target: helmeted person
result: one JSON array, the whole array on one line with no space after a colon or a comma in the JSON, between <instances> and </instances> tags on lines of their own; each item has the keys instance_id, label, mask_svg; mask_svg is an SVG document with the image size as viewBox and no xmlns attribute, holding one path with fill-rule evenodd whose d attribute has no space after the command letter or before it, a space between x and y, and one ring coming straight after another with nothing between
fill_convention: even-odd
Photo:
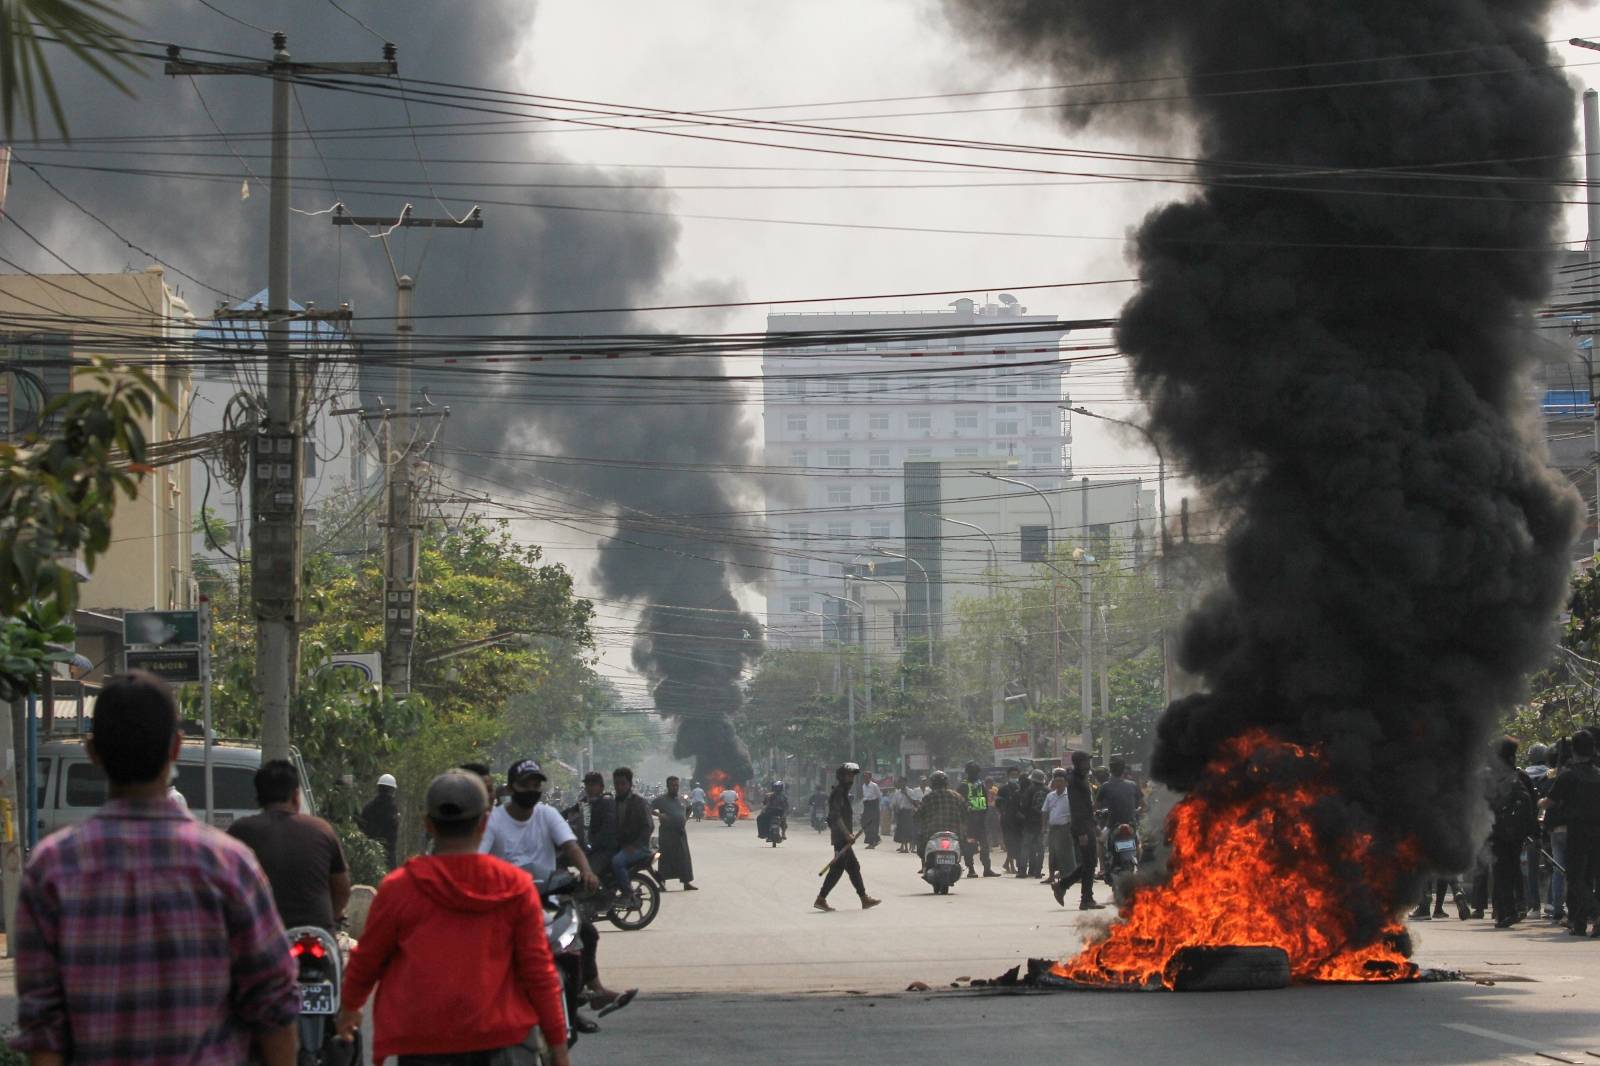
<instances>
[{"instance_id":1,"label":"helmeted person","mask_svg":"<svg viewBox=\"0 0 1600 1066\"><path fill-rule=\"evenodd\" d=\"M974 864L975 857L981 857L985 877L997 877L1001 875L992 869L988 828L988 814L989 804L987 783L981 779L981 768L977 762L971 761L965 765L965 778L961 792L966 803L966 819L963 834L962 850L970 879L978 876Z\"/></svg>"},{"instance_id":2,"label":"helmeted person","mask_svg":"<svg viewBox=\"0 0 1600 1066\"><path fill-rule=\"evenodd\" d=\"M821 890L814 903L815 908L824 912L835 910L827 901L827 896L842 876L848 875L864 910L878 905L880 901L868 895L865 889L859 862L854 852L852 789L860 769L854 762L846 762L836 769L836 784L829 797L828 818L832 844L837 853L827 872Z\"/></svg>"},{"instance_id":3,"label":"helmeted person","mask_svg":"<svg viewBox=\"0 0 1600 1066\"><path fill-rule=\"evenodd\" d=\"M397 801L397 782L393 775L385 773L378 778L376 795L364 806L359 816L358 825L364 835L380 843L384 847L387 865L391 870L396 866L399 820Z\"/></svg>"},{"instance_id":4,"label":"helmeted person","mask_svg":"<svg viewBox=\"0 0 1600 1066\"><path fill-rule=\"evenodd\" d=\"M783 781L775 781L764 800L763 808L757 819L757 833L759 838L766 839L768 830L773 820L777 819L786 839L786 819L790 804Z\"/></svg>"},{"instance_id":5,"label":"helmeted person","mask_svg":"<svg viewBox=\"0 0 1600 1066\"><path fill-rule=\"evenodd\" d=\"M928 788L915 813L917 828L916 854L920 857L924 854L929 839L938 832L951 832L959 838L963 834L967 816L967 804L963 795L950 788L948 775L942 770L933 772L928 779Z\"/></svg>"}]
</instances>

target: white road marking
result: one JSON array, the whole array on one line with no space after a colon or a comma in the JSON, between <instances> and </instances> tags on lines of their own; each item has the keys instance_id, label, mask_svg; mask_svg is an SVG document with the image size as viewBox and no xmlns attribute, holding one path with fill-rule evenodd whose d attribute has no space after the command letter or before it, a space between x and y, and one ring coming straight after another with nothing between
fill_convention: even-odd
<instances>
[{"instance_id":1,"label":"white road marking","mask_svg":"<svg viewBox=\"0 0 1600 1066\"><path fill-rule=\"evenodd\" d=\"M1439 1023L1447 1028L1501 1042L1513 1046L1537 1052L1544 1051L1544 1046L1537 1042L1528 1040L1508 1034L1464 1023Z\"/></svg>"}]
</instances>

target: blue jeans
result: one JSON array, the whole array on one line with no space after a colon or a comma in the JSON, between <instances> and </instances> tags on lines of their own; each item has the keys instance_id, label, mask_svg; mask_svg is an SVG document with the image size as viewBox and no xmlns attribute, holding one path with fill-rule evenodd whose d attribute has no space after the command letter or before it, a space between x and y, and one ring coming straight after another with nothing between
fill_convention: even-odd
<instances>
[{"instance_id":1,"label":"blue jeans","mask_svg":"<svg viewBox=\"0 0 1600 1066\"><path fill-rule=\"evenodd\" d=\"M617 889L625 893L629 891L629 872L628 868L632 861L648 854L648 848L643 847L621 848L612 855L610 862Z\"/></svg>"}]
</instances>

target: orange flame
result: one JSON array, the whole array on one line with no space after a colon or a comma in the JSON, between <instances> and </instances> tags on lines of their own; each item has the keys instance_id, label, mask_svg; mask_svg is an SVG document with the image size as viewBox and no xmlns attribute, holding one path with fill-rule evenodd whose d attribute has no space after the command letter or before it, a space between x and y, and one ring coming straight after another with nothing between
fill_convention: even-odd
<instances>
[{"instance_id":1,"label":"orange flame","mask_svg":"<svg viewBox=\"0 0 1600 1066\"><path fill-rule=\"evenodd\" d=\"M713 811L720 807L722 794L728 790L728 774L724 771L713 771L707 776L708 786L707 791ZM750 819L753 815L746 801L746 796L742 787L734 784L731 788L737 800L738 819Z\"/></svg>"},{"instance_id":2,"label":"orange flame","mask_svg":"<svg viewBox=\"0 0 1600 1066\"><path fill-rule=\"evenodd\" d=\"M1276 946L1287 952L1295 980L1348 982L1408 980L1418 972L1400 948L1405 930L1393 913L1402 881L1420 862L1414 841L1380 848L1370 834L1348 833L1331 845L1319 841L1313 827L1318 804L1337 800L1321 769L1321 750L1303 748L1254 731L1230 741L1207 768L1199 786L1175 806L1165 827L1171 844L1165 882L1136 888L1125 901L1119 921L1101 939L1052 969L1058 976L1085 983L1173 987L1176 955L1183 948L1203 946ZM1377 915L1366 933L1357 933L1357 912ZM1269 762L1276 771L1266 781Z\"/></svg>"}]
</instances>

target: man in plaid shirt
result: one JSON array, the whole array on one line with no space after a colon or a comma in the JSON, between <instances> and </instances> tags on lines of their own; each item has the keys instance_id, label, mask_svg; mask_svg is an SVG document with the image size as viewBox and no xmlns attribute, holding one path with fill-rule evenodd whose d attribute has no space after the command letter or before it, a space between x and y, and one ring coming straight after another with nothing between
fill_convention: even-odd
<instances>
[{"instance_id":1,"label":"man in plaid shirt","mask_svg":"<svg viewBox=\"0 0 1600 1066\"><path fill-rule=\"evenodd\" d=\"M167 797L167 783L180 746L176 703L163 681L141 671L111 679L98 698L88 754L108 776L110 800L91 820L39 843L22 878L14 931L19 1032L11 1044L37 1066L73 1061L109 1064L236 1066L254 1054L268 1066L294 1066L298 995L284 931L264 876L247 846L195 821Z\"/></svg>"},{"instance_id":2,"label":"man in plaid shirt","mask_svg":"<svg viewBox=\"0 0 1600 1066\"><path fill-rule=\"evenodd\" d=\"M928 840L935 832L949 831L960 837L963 833L967 808L967 802L961 795L948 787L948 776L942 771L935 771L929 778L929 788L916 812L918 839L916 853L920 863Z\"/></svg>"}]
</instances>

